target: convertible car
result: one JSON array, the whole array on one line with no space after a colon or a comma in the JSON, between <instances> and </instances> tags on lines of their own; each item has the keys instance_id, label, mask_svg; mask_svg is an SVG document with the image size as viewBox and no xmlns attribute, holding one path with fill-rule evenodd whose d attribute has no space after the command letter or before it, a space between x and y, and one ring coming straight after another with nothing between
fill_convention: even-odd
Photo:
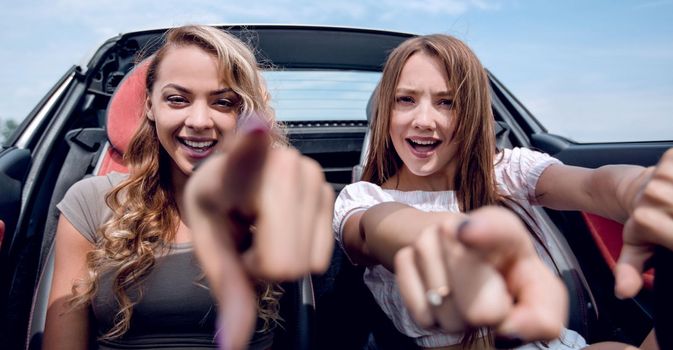
<instances>
[{"instance_id":1,"label":"convertible car","mask_svg":"<svg viewBox=\"0 0 673 350\"><path fill-rule=\"evenodd\" d=\"M36 349L40 347L46 311L46 301L53 267L51 254L58 212L55 207L71 184L85 177L125 167L120 160L134 124L124 112L124 96L134 78L136 64L153 52L164 29L121 34L106 41L85 64L72 66L37 105L0 150L0 218L6 225L0 253L0 347L8 349ZM368 103L388 52L413 34L351 28L267 25L222 27L255 47L258 60L264 68L278 117L286 126L292 145L321 164L327 178L336 192L360 176L362 156L366 151L369 120ZM536 239L550 257L570 292L571 304L569 327L581 333L588 341L615 340L639 344L652 327L656 298L652 270L646 274L646 287L636 298L622 301L614 297L611 270L621 246L621 225L603 218L580 212L561 212L539 209L533 218L545 231ZM327 273L287 284L281 308L286 323L273 348L395 349L412 348L410 340L398 333L376 305L362 282L362 269L351 266L337 248ZM591 167L612 163L653 165L673 142L651 142L583 144L552 134L489 72L498 147L531 147L548 153L568 164Z\"/></svg>"}]
</instances>

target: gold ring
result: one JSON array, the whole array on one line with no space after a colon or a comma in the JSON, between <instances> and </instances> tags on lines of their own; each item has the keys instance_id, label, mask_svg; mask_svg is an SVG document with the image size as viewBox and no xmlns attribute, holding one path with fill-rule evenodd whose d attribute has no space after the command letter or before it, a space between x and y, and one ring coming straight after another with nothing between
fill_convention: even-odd
<instances>
[{"instance_id":1,"label":"gold ring","mask_svg":"<svg viewBox=\"0 0 673 350\"><path fill-rule=\"evenodd\" d=\"M436 307L441 305L443 301L450 293L450 288L447 286L440 286L426 291L426 298L429 304Z\"/></svg>"}]
</instances>

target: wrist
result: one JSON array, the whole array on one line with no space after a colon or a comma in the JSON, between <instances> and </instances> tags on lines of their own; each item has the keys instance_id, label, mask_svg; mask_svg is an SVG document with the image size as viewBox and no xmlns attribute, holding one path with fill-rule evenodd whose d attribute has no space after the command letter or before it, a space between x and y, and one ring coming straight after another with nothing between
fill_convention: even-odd
<instances>
[{"instance_id":1,"label":"wrist","mask_svg":"<svg viewBox=\"0 0 673 350\"><path fill-rule=\"evenodd\" d=\"M628 214L629 217L633 212L637 206L640 199L642 195L642 192L651 178L654 171L655 167L651 167L645 168L632 180L627 183L625 191L621 191L623 199L621 200L622 206Z\"/></svg>"}]
</instances>

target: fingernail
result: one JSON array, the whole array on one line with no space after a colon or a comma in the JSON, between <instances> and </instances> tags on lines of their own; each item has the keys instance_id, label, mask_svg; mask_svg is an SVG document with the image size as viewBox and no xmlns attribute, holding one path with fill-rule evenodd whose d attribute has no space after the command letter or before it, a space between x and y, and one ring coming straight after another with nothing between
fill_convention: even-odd
<instances>
[{"instance_id":1,"label":"fingernail","mask_svg":"<svg viewBox=\"0 0 673 350\"><path fill-rule=\"evenodd\" d=\"M467 228L470 223L470 221L469 219L465 219L459 224L456 230L456 238L460 241L462 242Z\"/></svg>"},{"instance_id":2,"label":"fingernail","mask_svg":"<svg viewBox=\"0 0 673 350\"><path fill-rule=\"evenodd\" d=\"M239 132L245 134L253 134L264 133L268 131L269 129L268 123L264 121L258 113L254 112L246 115L242 115L239 119L237 127Z\"/></svg>"},{"instance_id":3,"label":"fingernail","mask_svg":"<svg viewBox=\"0 0 673 350\"><path fill-rule=\"evenodd\" d=\"M510 334L508 335L496 335L494 341L494 345L496 349L511 349L516 348L522 346L524 342L521 337L515 334Z\"/></svg>"}]
</instances>

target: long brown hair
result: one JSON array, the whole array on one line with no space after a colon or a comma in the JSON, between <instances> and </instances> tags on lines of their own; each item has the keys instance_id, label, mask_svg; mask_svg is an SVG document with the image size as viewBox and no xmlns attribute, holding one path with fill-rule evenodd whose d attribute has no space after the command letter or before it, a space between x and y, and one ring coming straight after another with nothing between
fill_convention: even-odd
<instances>
[{"instance_id":1,"label":"long brown hair","mask_svg":"<svg viewBox=\"0 0 673 350\"><path fill-rule=\"evenodd\" d=\"M496 191L494 169L495 141L492 110L487 76L485 71L475 54L462 41L447 35L436 34L416 37L407 40L391 52L385 65L381 80L374 94L374 104L370 149L366 159L363 175L363 180L381 185L396 173L403 164L393 146L389 131L391 114L394 107L396 89L399 81L402 69L409 58L416 53L423 53L437 59L445 70L448 81L449 91L454 91L453 106L456 117L456 123L453 142L457 144L455 158L457 172L453 184L461 210L466 212L483 206L497 203L498 195Z\"/></svg>"},{"instance_id":2,"label":"long brown hair","mask_svg":"<svg viewBox=\"0 0 673 350\"><path fill-rule=\"evenodd\" d=\"M499 196L496 189L494 167L495 146L494 123L487 75L476 55L461 41L451 36L438 34L409 38L390 53L384 68L382 78L373 95L373 121L370 146L363 172L363 180L381 185L397 173L403 164L393 146L390 134L390 120L394 106L396 90L403 67L412 55L422 53L437 59L445 70L448 81L448 90L454 92L453 101L456 122L453 141L457 145L455 154L456 174L453 180L453 186L461 211L466 212L485 206L499 204ZM481 333L478 329L469 329L461 341L463 347L469 347L478 342L492 342L490 332ZM485 336L478 340L480 334Z\"/></svg>"},{"instance_id":3,"label":"long brown hair","mask_svg":"<svg viewBox=\"0 0 673 350\"><path fill-rule=\"evenodd\" d=\"M112 218L99 229L99 239L94 250L87 254L88 278L73 286L72 306L87 305L97 292L101 276L111 272L113 293L120 309L114 318L114 326L100 338L111 339L122 336L129 328L134 305L137 301L130 298L128 293L130 289L138 286L154 267L157 254L166 254L176 234L180 221L169 170L172 161L161 145L157 135L155 123L144 115L139 126L132 138L124 157L129 170L129 177L111 190L106 196L106 202L113 213ZM151 58L146 79L147 96L151 95L159 66L166 55L172 48L193 45L216 57L221 78L242 100L238 116L254 113L264 117L271 127L271 134L276 144L286 144L284 135L269 104L270 98L254 56L249 47L238 39L218 29L207 26L185 26L169 30L165 35L163 45ZM270 321L278 319L278 301L280 293L273 284L261 282L257 285L259 314L268 327Z\"/></svg>"}]
</instances>

